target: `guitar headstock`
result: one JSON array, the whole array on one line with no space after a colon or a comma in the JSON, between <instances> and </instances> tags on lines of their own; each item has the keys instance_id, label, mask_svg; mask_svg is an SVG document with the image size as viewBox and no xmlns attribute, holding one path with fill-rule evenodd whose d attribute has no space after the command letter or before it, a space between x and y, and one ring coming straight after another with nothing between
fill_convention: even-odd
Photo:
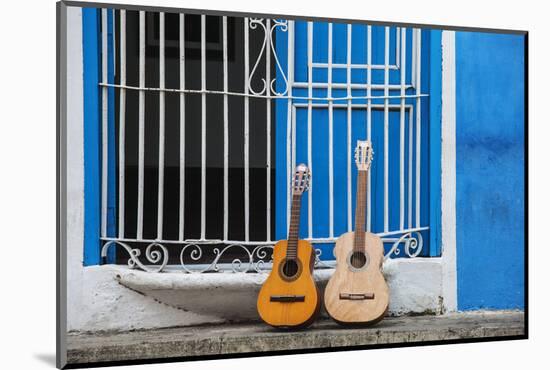
<instances>
[{"instance_id":1,"label":"guitar headstock","mask_svg":"<svg viewBox=\"0 0 550 370\"><path fill-rule=\"evenodd\" d=\"M304 164L299 164L295 170L294 176L292 180L292 187L293 193L299 195L308 190L310 183L311 173L308 167Z\"/></svg>"},{"instance_id":2,"label":"guitar headstock","mask_svg":"<svg viewBox=\"0 0 550 370\"><path fill-rule=\"evenodd\" d=\"M370 167L372 160L374 152L372 148L372 143L369 141L362 141L358 140L357 145L355 149L355 160L357 167L358 171L368 171Z\"/></svg>"}]
</instances>

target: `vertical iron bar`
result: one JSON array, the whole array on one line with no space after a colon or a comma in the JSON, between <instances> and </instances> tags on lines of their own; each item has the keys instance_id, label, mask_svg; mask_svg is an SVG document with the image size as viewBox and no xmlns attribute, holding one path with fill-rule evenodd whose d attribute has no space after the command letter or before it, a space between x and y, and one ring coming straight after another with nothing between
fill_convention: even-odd
<instances>
[{"instance_id":1,"label":"vertical iron bar","mask_svg":"<svg viewBox=\"0 0 550 370\"><path fill-rule=\"evenodd\" d=\"M179 97L180 109L179 126L180 124L179 141L179 219L179 240L184 241L185 207L185 96L183 92L180 92ZM179 55L180 89L185 90L185 17L182 12L179 16Z\"/></svg>"},{"instance_id":2,"label":"vertical iron bar","mask_svg":"<svg viewBox=\"0 0 550 370\"><path fill-rule=\"evenodd\" d=\"M206 95L205 91L206 89L206 15L202 14L201 17L201 230L200 239L203 240L206 238L206 161Z\"/></svg>"},{"instance_id":3,"label":"vertical iron bar","mask_svg":"<svg viewBox=\"0 0 550 370\"><path fill-rule=\"evenodd\" d=\"M408 169L408 228L412 228L412 187L413 179L412 175L413 171L413 150L412 152L413 144L413 111L412 106L409 110L409 127L408 154L409 158Z\"/></svg>"},{"instance_id":4,"label":"vertical iron bar","mask_svg":"<svg viewBox=\"0 0 550 370\"><path fill-rule=\"evenodd\" d=\"M224 140L224 169L223 180L224 184L223 197L224 201L223 212L223 239L228 241L228 190L229 186L228 182L229 162L229 138L228 115L228 60L227 37L227 18L225 15L222 19L223 37L223 90L224 88L223 104Z\"/></svg>"},{"instance_id":5,"label":"vertical iron bar","mask_svg":"<svg viewBox=\"0 0 550 370\"><path fill-rule=\"evenodd\" d=\"M415 88L416 90L416 72L415 74L416 69L417 57L416 52L417 36L416 29L412 28L412 37L411 58L411 84L414 90Z\"/></svg>"},{"instance_id":6,"label":"vertical iron bar","mask_svg":"<svg viewBox=\"0 0 550 370\"><path fill-rule=\"evenodd\" d=\"M164 179L165 146L165 92L162 90L165 89L165 16L164 12L160 12L159 15L159 88L161 89L159 92L159 151L158 174L158 187L157 210L157 239L162 240L163 229Z\"/></svg>"},{"instance_id":7,"label":"vertical iron bar","mask_svg":"<svg viewBox=\"0 0 550 370\"><path fill-rule=\"evenodd\" d=\"M388 25L385 28L385 45L384 49L385 53L384 74L384 96L385 94L384 103L384 232L389 232L389 204L388 206L389 182L388 180L389 176L389 108L388 104L389 86L389 38L390 34Z\"/></svg>"},{"instance_id":8,"label":"vertical iron bar","mask_svg":"<svg viewBox=\"0 0 550 370\"><path fill-rule=\"evenodd\" d=\"M287 177L286 175L287 183L287 230L290 223L291 197L291 189L290 185L291 177L291 146L292 126L294 123L292 117L292 109L293 103L291 98L287 98L287 124L286 141L287 145L286 149L287 169ZM287 49L288 47L287 60L288 90L287 94L291 97L293 93L294 75L294 21L288 20L288 40Z\"/></svg>"},{"instance_id":9,"label":"vertical iron bar","mask_svg":"<svg viewBox=\"0 0 550 370\"><path fill-rule=\"evenodd\" d=\"M328 27L328 68L327 72L328 76L327 81L328 82L327 87L328 107L329 143L328 153L329 157L329 237L334 238L334 193L333 146L333 112L332 89L332 65L333 55L332 57L333 49L333 24L329 22Z\"/></svg>"},{"instance_id":10,"label":"vertical iron bar","mask_svg":"<svg viewBox=\"0 0 550 370\"><path fill-rule=\"evenodd\" d=\"M313 96L312 83L313 75L312 77L313 69L313 22L308 22L307 34L308 38L307 42L308 58L308 97L311 99L308 99L307 133L307 156L308 166L311 171L312 167L312 102L311 97ZM308 193L308 238L312 238L312 194L311 183Z\"/></svg>"},{"instance_id":11,"label":"vertical iron bar","mask_svg":"<svg viewBox=\"0 0 550 370\"><path fill-rule=\"evenodd\" d=\"M107 186L108 178L108 86L103 85L101 90L102 102L102 127L101 131L102 141L102 153L101 157L102 163L101 190L101 236L106 237L107 221L107 201L108 191ZM101 54L102 60L102 83L108 83L108 51L107 38L108 34L107 23L107 9L101 9L101 22L102 50Z\"/></svg>"},{"instance_id":12,"label":"vertical iron bar","mask_svg":"<svg viewBox=\"0 0 550 370\"><path fill-rule=\"evenodd\" d=\"M351 84L351 59L352 37L352 24L347 24L347 58L346 62L347 82L347 150L347 230L352 232L352 191L351 168L351 155L352 149L351 145L352 127L352 104L351 99L352 95Z\"/></svg>"},{"instance_id":13,"label":"vertical iron bar","mask_svg":"<svg viewBox=\"0 0 550 370\"><path fill-rule=\"evenodd\" d=\"M400 62L401 56L400 52L401 48L401 37L402 27L396 27L396 40L395 59L395 63L397 68L399 69L400 67Z\"/></svg>"},{"instance_id":14,"label":"vertical iron bar","mask_svg":"<svg viewBox=\"0 0 550 370\"><path fill-rule=\"evenodd\" d=\"M245 241L249 241L249 213L250 209L249 204L249 112L249 99L248 95L250 86L249 85L249 18L244 18L244 88L245 92L244 103L244 195L245 237Z\"/></svg>"},{"instance_id":15,"label":"vertical iron bar","mask_svg":"<svg viewBox=\"0 0 550 370\"><path fill-rule=\"evenodd\" d=\"M420 227L420 196L421 156L421 100L419 95L421 94L421 29L416 29L417 35L416 52L417 56L416 65L416 82L417 86L416 91L417 95L416 102L416 199L415 204L416 216L415 223L416 227Z\"/></svg>"},{"instance_id":16,"label":"vertical iron bar","mask_svg":"<svg viewBox=\"0 0 550 370\"><path fill-rule=\"evenodd\" d=\"M123 87L119 89L119 178L118 207L119 211L118 232L119 238L124 238L125 231L125 123L126 89ZM126 85L126 10L122 9L120 11L120 83L122 87Z\"/></svg>"},{"instance_id":17,"label":"vertical iron bar","mask_svg":"<svg viewBox=\"0 0 550 370\"><path fill-rule=\"evenodd\" d=\"M367 45L368 43L367 52L367 106L367 138L370 142L372 135L372 130L371 115L372 111L371 102L371 93L372 71L372 26L368 25L367 28ZM371 230L371 171L369 170L367 174L367 221L366 230L370 232Z\"/></svg>"},{"instance_id":18,"label":"vertical iron bar","mask_svg":"<svg viewBox=\"0 0 550 370\"><path fill-rule=\"evenodd\" d=\"M266 23L266 62L266 92L267 96L266 103L266 241L271 241L271 115L272 99L270 98L271 94L271 20L267 18Z\"/></svg>"},{"instance_id":19,"label":"vertical iron bar","mask_svg":"<svg viewBox=\"0 0 550 370\"><path fill-rule=\"evenodd\" d=\"M401 79L400 81L401 85L400 114L400 184L400 230L404 230L404 160L405 162L404 152L405 138L404 140L405 128L405 98L403 97L405 94L406 60L404 47L406 43L406 29L401 27L401 38L402 44L400 69L401 73Z\"/></svg>"},{"instance_id":20,"label":"vertical iron bar","mask_svg":"<svg viewBox=\"0 0 550 370\"><path fill-rule=\"evenodd\" d=\"M294 107L293 105L292 112L292 119L294 123L292 127L291 136L291 145L293 149L292 151L291 160L291 166L293 170L294 171L296 167L296 114L297 114L295 105Z\"/></svg>"},{"instance_id":21,"label":"vertical iron bar","mask_svg":"<svg viewBox=\"0 0 550 370\"><path fill-rule=\"evenodd\" d=\"M137 216L137 239L142 239L143 235L143 211L144 189L144 157L145 115L145 90L142 89L145 87L145 11L139 11L139 86L141 89L139 91L138 116L138 183Z\"/></svg>"}]
</instances>

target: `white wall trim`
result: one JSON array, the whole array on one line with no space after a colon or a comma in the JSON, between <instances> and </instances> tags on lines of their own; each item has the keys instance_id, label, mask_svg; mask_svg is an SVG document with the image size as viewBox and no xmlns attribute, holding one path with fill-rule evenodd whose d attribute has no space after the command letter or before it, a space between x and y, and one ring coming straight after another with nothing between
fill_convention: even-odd
<instances>
[{"instance_id":1,"label":"white wall trim","mask_svg":"<svg viewBox=\"0 0 550 370\"><path fill-rule=\"evenodd\" d=\"M66 180L67 198L67 232L67 260L67 326L70 330L71 326L76 322L81 314L82 308L78 303L82 301L84 293L82 289L83 283L83 256L84 234L84 150L83 141L84 137L83 128L83 59L82 36L82 8L67 6L67 13L67 98L66 110L67 114L67 146L66 150L67 156L66 160L67 166Z\"/></svg>"},{"instance_id":2,"label":"white wall trim","mask_svg":"<svg viewBox=\"0 0 550 370\"><path fill-rule=\"evenodd\" d=\"M457 274L456 251L456 74L455 51L455 31L442 31L442 143L441 147L442 151L441 165L442 197L441 201L442 213L442 289L444 306L448 312L457 311Z\"/></svg>"}]
</instances>

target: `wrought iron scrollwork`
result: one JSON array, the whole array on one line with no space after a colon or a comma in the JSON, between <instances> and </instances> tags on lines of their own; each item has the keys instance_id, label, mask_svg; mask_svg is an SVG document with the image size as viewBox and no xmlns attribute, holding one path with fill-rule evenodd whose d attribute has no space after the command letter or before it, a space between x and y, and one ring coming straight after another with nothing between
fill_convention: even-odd
<instances>
[{"instance_id":1,"label":"wrought iron scrollwork","mask_svg":"<svg viewBox=\"0 0 550 370\"><path fill-rule=\"evenodd\" d=\"M222 247L214 246L210 243L195 242L184 244L179 252L179 264L183 272L190 273L217 272L221 271L240 272L255 272L259 273L271 271L273 244L262 244L254 246L239 244L228 244ZM129 257L127 263L130 268L138 268L147 272L162 272L168 264L169 256L169 248L160 242L152 242L145 247L145 263L142 258L142 251L138 248L132 248L126 241L114 240L109 240L102 246L101 256L106 257L109 248L119 246L127 252ZM402 252L407 256L412 258L417 257L423 250L423 239L420 231L412 231L404 234L394 242L389 252L385 255L385 259L395 256L399 256ZM321 259L322 249L315 248L315 268L332 268L332 265ZM229 250L233 250L232 259L226 263L221 262L222 258ZM207 257L205 252L214 257ZM176 244L170 247L176 249Z\"/></svg>"},{"instance_id":2,"label":"wrought iron scrollwork","mask_svg":"<svg viewBox=\"0 0 550 370\"><path fill-rule=\"evenodd\" d=\"M232 272L246 272L253 269L256 270L254 265L260 263L260 260L255 262L253 256L255 250L259 248L257 246L252 252L247 248L240 244L231 244L221 248L217 247L211 248L214 255L214 259L204 267L200 269L189 267L192 266L184 262L185 252L190 249L189 257L196 262L202 258L203 254L202 246L198 244L187 244L182 249L180 253L180 264L184 271L190 273L199 273L211 271L216 272L220 270L219 262L224 253L231 248L237 248L243 251L244 258L235 258L230 262Z\"/></svg>"},{"instance_id":3,"label":"wrought iron scrollwork","mask_svg":"<svg viewBox=\"0 0 550 370\"><path fill-rule=\"evenodd\" d=\"M256 96L266 94L269 88L271 95L280 96L287 95L289 89L287 77L279 61L273 39L274 39L273 35L278 27L283 32L287 32L288 28L288 20L269 20L269 24L264 18L249 18L249 28L255 30L259 28L263 30L264 34L264 40L252 69L249 75L248 84L248 89L251 94ZM284 82L284 89L282 92L278 92L275 85L276 81L276 77L271 78L269 82L265 78L261 78L262 86L261 90L255 90L252 86L252 81L256 74L258 66L263 56L267 58L266 49L270 48L277 69Z\"/></svg>"},{"instance_id":4,"label":"wrought iron scrollwork","mask_svg":"<svg viewBox=\"0 0 550 370\"><path fill-rule=\"evenodd\" d=\"M404 234L396 241L395 241L390 250L385 256L385 259L389 259L392 255L397 256L401 254L401 250L399 247L400 244L404 243L404 252L408 257L413 258L418 256L422 252L423 246L423 239L422 234L418 231L412 231Z\"/></svg>"},{"instance_id":5,"label":"wrought iron scrollwork","mask_svg":"<svg viewBox=\"0 0 550 370\"><path fill-rule=\"evenodd\" d=\"M159 264L155 269L142 263L139 258L141 254L141 250L137 248L132 248L124 242L113 240L104 244L101 251L101 257L105 258L107 256L107 252L110 247L119 245L125 249L128 253L130 258L128 260L127 264L131 269L138 267L143 270L149 272L159 272L164 269L168 262L168 256L169 256L167 248L161 244L156 242L150 243L145 250L145 257L148 262L154 265Z\"/></svg>"}]
</instances>

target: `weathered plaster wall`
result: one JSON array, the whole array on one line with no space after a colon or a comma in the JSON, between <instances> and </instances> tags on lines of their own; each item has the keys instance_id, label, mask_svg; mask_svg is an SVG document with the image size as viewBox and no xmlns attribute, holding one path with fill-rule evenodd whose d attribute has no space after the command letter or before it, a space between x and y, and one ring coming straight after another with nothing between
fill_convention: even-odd
<instances>
[{"instance_id":1,"label":"weathered plaster wall","mask_svg":"<svg viewBox=\"0 0 550 370\"><path fill-rule=\"evenodd\" d=\"M462 310L485 308L523 308L524 294L524 210L523 206L524 192L524 36L468 32L456 32L456 220L458 295L458 308Z\"/></svg>"}]
</instances>

